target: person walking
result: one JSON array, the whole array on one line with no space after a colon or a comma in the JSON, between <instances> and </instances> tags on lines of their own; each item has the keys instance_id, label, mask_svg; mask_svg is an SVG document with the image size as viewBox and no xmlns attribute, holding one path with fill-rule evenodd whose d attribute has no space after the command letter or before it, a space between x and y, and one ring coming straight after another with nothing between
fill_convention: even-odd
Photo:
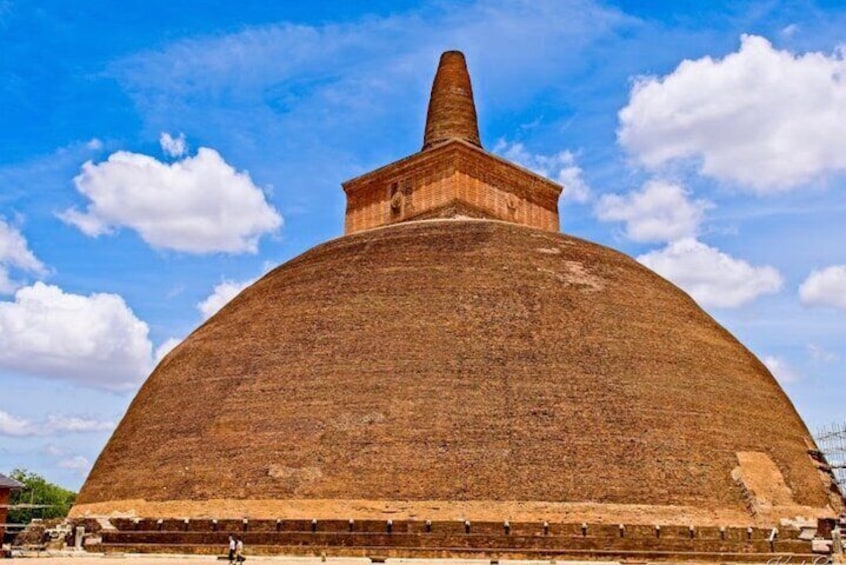
<instances>
[{"instance_id":1,"label":"person walking","mask_svg":"<svg viewBox=\"0 0 846 565\"><path fill-rule=\"evenodd\" d=\"M243 540L239 537L236 541L236 545L235 554L237 563L243 563L246 559L243 553L244 549L244 545Z\"/></svg>"},{"instance_id":2,"label":"person walking","mask_svg":"<svg viewBox=\"0 0 846 565\"><path fill-rule=\"evenodd\" d=\"M234 565L235 561L237 544L234 536L230 534L229 539L229 546L228 557L230 565Z\"/></svg>"}]
</instances>

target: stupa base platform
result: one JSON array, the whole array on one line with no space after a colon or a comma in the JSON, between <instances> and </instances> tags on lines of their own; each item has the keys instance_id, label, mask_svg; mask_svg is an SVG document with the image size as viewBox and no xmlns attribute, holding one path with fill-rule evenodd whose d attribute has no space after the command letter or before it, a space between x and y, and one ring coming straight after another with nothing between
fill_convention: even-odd
<instances>
[{"instance_id":1,"label":"stupa base platform","mask_svg":"<svg viewBox=\"0 0 846 565\"><path fill-rule=\"evenodd\" d=\"M800 539L798 530L778 532L768 528L663 526L486 522L356 521L326 520L197 520L113 518L81 521L88 531L99 529L97 542L85 544L88 551L110 553L222 554L231 533L242 538L251 555L281 555L366 557L376 561L392 558L442 558L560 560L694 561L699 562L767 562L779 557L781 562L812 563L822 555L813 553L811 541Z\"/></svg>"}]
</instances>

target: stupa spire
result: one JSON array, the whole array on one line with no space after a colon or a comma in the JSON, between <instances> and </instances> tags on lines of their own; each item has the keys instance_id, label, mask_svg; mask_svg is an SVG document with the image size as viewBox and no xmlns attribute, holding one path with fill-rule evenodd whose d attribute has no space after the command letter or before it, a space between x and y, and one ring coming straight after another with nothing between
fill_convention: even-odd
<instances>
[{"instance_id":1,"label":"stupa spire","mask_svg":"<svg viewBox=\"0 0 846 565\"><path fill-rule=\"evenodd\" d=\"M463 53L459 51L447 51L442 54L432 88L428 109L423 148L425 150L450 139L459 139L481 147L475 106L470 79Z\"/></svg>"},{"instance_id":2,"label":"stupa spire","mask_svg":"<svg viewBox=\"0 0 846 565\"><path fill-rule=\"evenodd\" d=\"M442 54L432 88L422 151L418 152L343 183L347 199L345 230L346 234L401 222L440 218L482 218L510 222L553 232L559 231L558 202L562 187L554 182L485 151L481 146L471 84L463 53L456 51L448 51Z\"/></svg>"}]
</instances>

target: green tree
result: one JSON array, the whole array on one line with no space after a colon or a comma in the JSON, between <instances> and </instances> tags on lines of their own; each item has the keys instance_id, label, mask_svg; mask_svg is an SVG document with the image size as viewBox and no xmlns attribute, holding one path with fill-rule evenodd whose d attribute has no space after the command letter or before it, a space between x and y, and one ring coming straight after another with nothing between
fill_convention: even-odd
<instances>
[{"instance_id":1,"label":"green tree","mask_svg":"<svg viewBox=\"0 0 846 565\"><path fill-rule=\"evenodd\" d=\"M12 493L10 506L31 504L46 506L42 508L30 508L10 509L8 519L10 523L28 524L33 518L59 518L66 517L76 497L76 493L49 482L41 475L21 469L15 469L9 476L25 485L24 489Z\"/></svg>"}]
</instances>

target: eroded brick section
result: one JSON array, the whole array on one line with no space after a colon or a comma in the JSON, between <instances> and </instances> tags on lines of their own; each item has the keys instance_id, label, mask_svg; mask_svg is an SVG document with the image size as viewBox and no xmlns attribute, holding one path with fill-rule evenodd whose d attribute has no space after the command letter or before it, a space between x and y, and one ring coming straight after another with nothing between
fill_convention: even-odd
<instances>
[{"instance_id":1,"label":"eroded brick section","mask_svg":"<svg viewBox=\"0 0 846 565\"><path fill-rule=\"evenodd\" d=\"M463 211L471 210L470 216L508 221L548 231L558 231L559 225L557 202L562 189L559 185L459 140L452 140L433 149L419 153L347 182L343 186L347 196L345 232L350 233L404 221L435 217L452 217L463 215Z\"/></svg>"}]
</instances>

